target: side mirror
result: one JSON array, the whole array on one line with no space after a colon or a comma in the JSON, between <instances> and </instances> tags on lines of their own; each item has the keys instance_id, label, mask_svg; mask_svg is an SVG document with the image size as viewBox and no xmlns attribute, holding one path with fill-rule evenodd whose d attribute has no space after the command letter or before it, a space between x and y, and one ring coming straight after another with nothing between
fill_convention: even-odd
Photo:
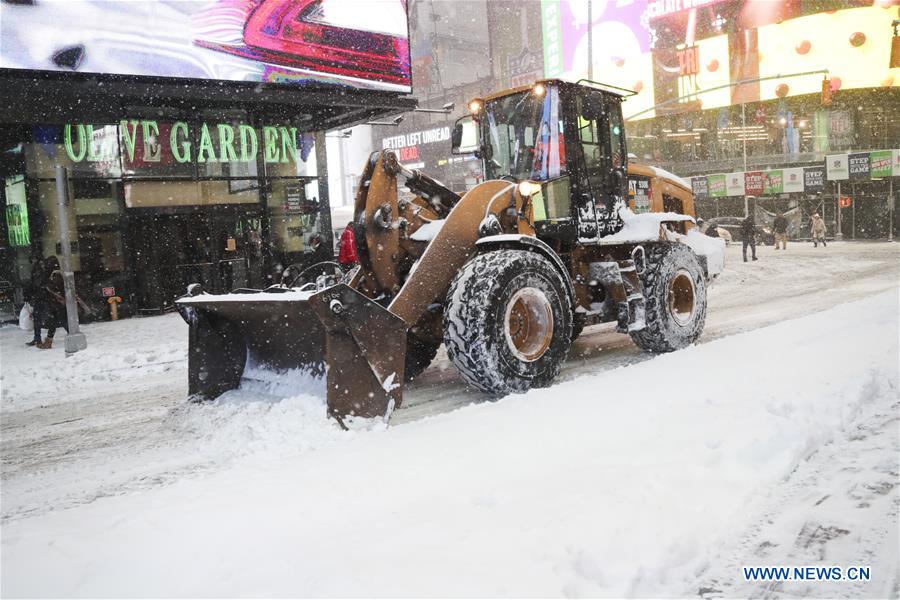
<instances>
[{"instance_id":1,"label":"side mirror","mask_svg":"<svg viewBox=\"0 0 900 600\"><path fill-rule=\"evenodd\" d=\"M472 115L467 115L458 119L455 123L451 136L451 154L468 154L477 152L480 148L480 140L478 124Z\"/></svg>"}]
</instances>

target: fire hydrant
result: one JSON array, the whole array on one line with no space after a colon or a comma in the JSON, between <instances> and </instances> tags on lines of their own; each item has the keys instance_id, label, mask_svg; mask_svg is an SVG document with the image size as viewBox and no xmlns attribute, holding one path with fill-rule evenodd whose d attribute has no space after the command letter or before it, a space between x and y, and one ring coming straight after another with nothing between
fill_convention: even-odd
<instances>
[{"instance_id":1,"label":"fire hydrant","mask_svg":"<svg viewBox=\"0 0 900 600\"><path fill-rule=\"evenodd\" d=\"M110 306L111 312L111 320L118 320L118 313L117 309L118 305L122 300L120 296L113 296L109 297L107 301Z\"/></svg>"}]
</instances>

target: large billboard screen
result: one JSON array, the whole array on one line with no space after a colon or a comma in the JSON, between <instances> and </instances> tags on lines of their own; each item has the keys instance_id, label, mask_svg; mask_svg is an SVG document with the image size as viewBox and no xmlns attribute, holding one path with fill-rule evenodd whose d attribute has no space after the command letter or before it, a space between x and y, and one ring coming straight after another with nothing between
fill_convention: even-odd
<instances>
[{"instance_id":1,"label":"large billboard screen","mask_svg":"<svg viewBox=\"0 0 900 600\"><path fill-rule=\"evenodd\" d=\"M341 85L346 87L411 92L407 0L41 0L34 2L0 2L0 68L119 75L186 78L227 81Z\"/></svg>"},{"instance_id":2,"label":"large billboard screen","mask_svg":"<svg viewBox=\"0 0 900 600\"><path fill-rule=\"evenodd\" d=\"M809 73L826 69L833 89L900 87L900 68L889 68L892 38L892 21L899 17L900 0L850 0L827 11L815 4L789 0L614 0L591 2L590 9L587 0L542 0L545 76L576 80L588 76L589 61L594 79L638 91L624 106L626 117L642 119L660 115L721 107L819 92L824 73Z\"/></svg>"}]
</instances>

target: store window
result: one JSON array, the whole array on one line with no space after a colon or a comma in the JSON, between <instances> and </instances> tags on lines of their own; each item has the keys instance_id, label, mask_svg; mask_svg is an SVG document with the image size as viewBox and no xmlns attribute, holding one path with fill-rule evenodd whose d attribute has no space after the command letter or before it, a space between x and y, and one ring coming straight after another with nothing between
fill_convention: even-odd
<instances>
[{"instance_id":1,"label":"store window","mask_svg":"<svg viewBox=\"0 0 900 600\"><path fill-rule=\"evenodd\" d=\"M322 208L318 198L318 182L313 179L277 179L269 181L268 205L269 211L269 221L273 260L285 266L292 264L310 262L310 242L313 235L318 234L323 237L323 242L327 243L328 237L323 229L321 216Z\"/></svg>"}]
</instances>

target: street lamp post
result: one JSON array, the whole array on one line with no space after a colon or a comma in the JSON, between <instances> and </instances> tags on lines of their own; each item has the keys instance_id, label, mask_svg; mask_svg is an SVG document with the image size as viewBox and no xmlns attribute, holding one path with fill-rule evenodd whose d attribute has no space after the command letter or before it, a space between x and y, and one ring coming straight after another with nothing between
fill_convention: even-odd
<instances>
[{"instance_id":1,"label":"street lamp post","mask_svg":"<svg viewBox=\"0 0 900 600\"><path fill-rule=\"evenodd\" d=\"M837 185L837 196L836 200L837 210L837 221L835 237L836 240L842 240L843 236L842 229L842 217L841 194L841 183L839 179L836 183Z\"/></svg>"},{"instance_id":2,"label":"street lamp post","mask_svg":"<svg viewBox=\"0 0 900 600\"><path fill-rule=\"evenodd\" d=\"M67 172L65 167L57 165L55 175L58 205L58 226L60 231L61 261L68 329L65 341L65 352L67 356L87 348L86 336L79 331L79 326L75 285L72 267L68 207L69 203L68 182Z\"/></svg>"}]
</instances>

